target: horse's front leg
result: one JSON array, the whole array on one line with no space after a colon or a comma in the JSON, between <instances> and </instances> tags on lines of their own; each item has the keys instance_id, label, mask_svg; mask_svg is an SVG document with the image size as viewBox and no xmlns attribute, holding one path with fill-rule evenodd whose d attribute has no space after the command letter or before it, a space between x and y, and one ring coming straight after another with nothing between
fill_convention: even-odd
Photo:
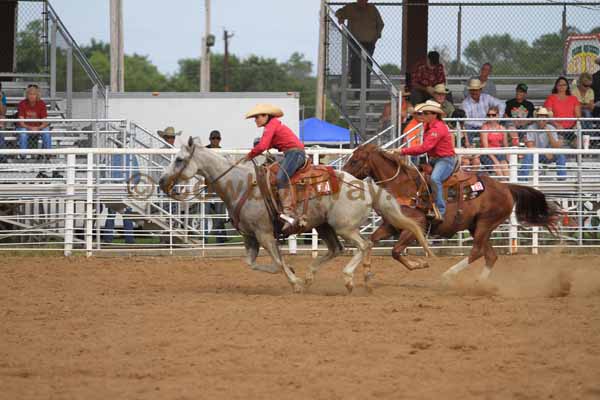
<instances>
[{"instance_id":1,"label":"horse's front leg","mask_svg":"<svg viewBox=\"0 0 600 400\"><path fill-rule=\"evenodd\" d=\"M280 272L281 270L278 266L274 265L260 265L255 262L259 253L260 246L256 238L252 236L243 236L244 244L246 251L246 262L250 268L256 271L265 272L274 274Z\"/></svg>"},{"instance_id":2,"label":"horse's front leg","mask_svg":"<svg viewBox=\"0 0 600 400\"><path fill-rule=\"evenodd\" d=\"M289 267L284 261L279 248L275 239L270 232L262 233L257 236L258 241L263 248L268 252L276 266L284 271L295 293L301 293L304 287L302 279L298 278L292 268Z\"/></svg>"}]
</instances>

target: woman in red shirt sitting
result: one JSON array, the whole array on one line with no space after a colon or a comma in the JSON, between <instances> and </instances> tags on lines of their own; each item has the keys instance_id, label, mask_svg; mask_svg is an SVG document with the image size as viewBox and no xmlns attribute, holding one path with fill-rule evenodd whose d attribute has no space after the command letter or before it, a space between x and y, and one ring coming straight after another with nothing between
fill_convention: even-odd
<instances>
[{"instance_id":1,"label":"woman in red shirt sitting","mask_svg":"<svg viewBox=\"0 0 600 400\"><path fill-rule=\"evenodd\" d=\"M254 118L257 127L264 127L264 131L260 140L248 154L245 159L251 160L270 148L274 148L284 153L284 158L280 165L280 168L277 174L277 185L279 197L282 205L283 212L280 217L285 223L283 230L285 232L291 229L296 223L296 217L289 187L289 180L294 174L299 169L304 165L306 158L303 144L290 128L283 124L278 118L284 115L282 110L277 107L267 104L259 104L246 114L246 118Z\"/></svg>"},{"instance_id":2,"label":"woman in red shirt sitting","mask_svg":"<svg viewBox=\"0 0 600 400\"><path fill-rule=\"evenodd\" d=\"M481 127L480 140L481 148L497 148L508 147L508 138L504 127L498 121L499 111L497 107L490 107L487 112L487 116L490 120L485 122ZM502 154L489 154L481 156L481 163L489 167L492 167L498 176L509 176L508 163L507 165L506 155Z\"/></svg>"},{"instance_id":3,"label":"woman in red shirt sitting","mask_svg":"<svg viewBox=\"0 0 600 400\"><path fill-rule=\"evenodd\" d=\"M41 100L38 85L29 85L26 91L26 98L19 103L18 108L18 113L19 119L43 119L47 118L47 111L45 102ZM51 149L51 137L47 122L18 122L16 130L20 131L18 140L20 149L28 149L28 135L26 132L34 133L37 143L37 134L41 133L42 143L42 148L47 149Z\"/></svg>"},{"instance_id":4,"label":"woman in red shirt sitting","mask_svg":"<svg viewBox=\"0 0 600 400\"><path fill-rule=\"evenodd\" d=\"M555 118L581 118L581 106L577 97L571 94L569 83L566 78L561 76L556 80L551 95L544 101L544 107L550 110ZM561 121L555 121L558 129L571 129L575 126L576 122L575 120L565 120Z\"/></svg>"},{"instance_id":5,"label":"woman in red shirt sitting","mask_svg":"<svg viewBox=\"0 0 600 400\"><path fill-rule=\"evenodd\" d=\"M420 155L426 152L433 167L431 178L434 189L435 204L443 220L446 208L443 193L443 183L452 173L456 165L456 155L454 149L454 138L450 133L448 127L443 120L444 113L440 104L432 100L430 100L415 107L415 112L423 112L425 127L425 132L423 138L423 142L420 146L406 147L399 150L402 155ZM428 217L432 217L441 222L434 213Z\"/></svg>"}]
</instances>

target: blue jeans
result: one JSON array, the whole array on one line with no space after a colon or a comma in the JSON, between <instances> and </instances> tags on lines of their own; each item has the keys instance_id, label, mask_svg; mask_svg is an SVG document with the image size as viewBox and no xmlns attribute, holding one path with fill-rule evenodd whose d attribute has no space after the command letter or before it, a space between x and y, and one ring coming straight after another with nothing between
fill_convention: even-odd
<instances>
[{"instance_id":1,"label":"blue jeans","mask_svg":"<svg viewBox=\"0 0 600 400\"><path fill-rule=\"evenodd\" d=\"M456 157L452 156L453 157L444 157L436 159L431 162L433 169L431 176L431 180L434 186L435 196L435 203L441 215L444 216L446 209L443 192L443 183L453 172L456 162Z\"/></svg>"},{"instance_id":2,"label":"blue jeans","mask_svg":"<svg viewBox=\"0 0 600 400\"><path fill-rule=\"evenodd\" d=\"M593 116L593 112L587 109L582 109L581 112L581 116L584 118L592 118ZM581 125L582 129L593 129L593 122L591 121L582 121ZM583 134L588 134L589 136L590 132L583 132Z\"/></svg>"},{"instance_id":3,"label":"blue jeans","mask_svg":"<svg viewBox=\"0 0 600 400\"><path fill-rule=\"evenodd\" d=\"M106 219L104 228L103 241L105 242L112 243L114 237L115 221L116 214L115 211L108 207L108 213ZM133 244L135 243L133 235L133 220L126 218L126 215L122 215L123 219L123 224L125 243L129 244ZM127 214L132 213L132 209L128 208L123 212Z\"/></svg>"},{"instance_id":4,"label":"blue jeans","mask_svg":"<svg viewBox=\"0 0 600 400\"><path fill-rule=\"evenodd\" d=\"M545 164L556 163L557 169L557 175L563 179L567 176L566 169L566 162L565 155L561 154L554 154L554 157L552 159L548 159L545 155L541 154L539 156L539 162ZM529 175L533 167L533 154L526 154L523 159L523 163L519 169L519 176L522 180Z\"/></svg>"},{"instance_id":5,"label":"blue jeans","mask_svg":"<svg viewBox=\"0 0 600 400\"><path fill-rule=\"evenodd\" d=\"M19 148L23 150L28 148L28 134L23 132L30 132L27 128L19 127L15 129L20 132L18 138ZM42 139L42 149L50 149L52 142L48 126L39 131L41 135ZM37 135L33 136L37 138Z\"/></svg>"},{"instance_id":6,"label":"blue jeans","mask_svg":"<svg viewBox=\"0 0 600 400\"><path fill-rule=\"evenodd\" d=\"M293 176L295 172L303 166L305 162L305 155L304 151L298 150L291 150L286 153L284 158L280 165L280 168L277 174L277 188L280 189L287 188L289 185L289 179Z\"/></svg>"}]
</instances>

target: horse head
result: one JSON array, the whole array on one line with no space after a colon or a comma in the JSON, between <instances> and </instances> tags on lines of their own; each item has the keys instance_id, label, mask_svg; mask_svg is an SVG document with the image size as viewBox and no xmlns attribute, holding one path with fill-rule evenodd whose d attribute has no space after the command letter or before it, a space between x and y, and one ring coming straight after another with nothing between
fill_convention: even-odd
<instances>
[{"instance_id":1,"label":"horse head","mask_svg":"<svg viewBox=\"0 0 600 400\"><path fill-rule=\"evenodd\" d=\"M196 138L190 137L187 143L181 147L175 158L165 169L159 180L159 186L165 193L169 194L175 185L182 181L188 180L195 176L199 167L195 158L195 153L203 151L204 149L201 145L200 140Z\"/></svg>"},{"instance_id":2,"label":"horse head","mask_svg":"<svg viewBox=\"0 0 600 400\"><path fill-rule=\"evenodd\" d=\"M372 174L370 159L373 153L377 151L377 146L373 144L365 144L357 147L353 152L349 160L343 166L342 170L354 176L359 179L364 179Z\"/></svg>"}]
</instances>

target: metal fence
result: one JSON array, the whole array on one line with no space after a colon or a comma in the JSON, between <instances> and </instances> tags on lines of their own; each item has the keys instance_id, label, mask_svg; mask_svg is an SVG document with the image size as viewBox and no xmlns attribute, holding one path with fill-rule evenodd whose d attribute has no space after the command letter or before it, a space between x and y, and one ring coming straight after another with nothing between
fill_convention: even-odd
<instances>
[{"instance_id":1,"label":"metal fence","mask_svg":"<svg viewBox=\"0 0 600 400\"><path fill-rule=\"evenodd\" d=\"M378 9L385 24L381 39L377 43L374 58L382 65L389 75L399 75L402 64L403 10L405 6L428 7L428 36L429 50L438 50L449 75L465 78L477 72L484 62L493 63L495 77L508 76L530 77L557 76L563 72L563 49L566 38L572 34L600 33L600 6L597 1L560 1L504 2L489 0L452 2L431 0L426 4L383 0L372 2ZM352 1L339 2L330 0L329 5L335 10ZM340 46L329 42L329 46Z\"/></svg>"},{"instance_id":2,"label":"metal fence","mask_svg":"<svg viewBox=\"0 0 600 400\"><path fill-rule=\"evenodd\" d=\"M156 179L163 167L139 161L145 157L159 155L171 159L176 151L172 149L123 149L0 150L0 154L10 156L44 154L55 160L50 167L58 174L40 176L38 172L50 168L47 163L29 163L15 162L0 164L0 250L57 251L69 255L79 251L88 255L117 251L149 253L155 251L174 253L185 251L201 252L206 255L227 254L243 249L241 238L231 225L226 210L215 206L221 201L202 194L180 202L167 197L157 188ZM535 186L559 203L566 212L561 229L561 241L541 229L518 226L513 217L494 232L493 245L508 251L526 249L536 252L545 247L600 247L600 150L558 149L457 149L460 155L491 153L508 155L509 176L498 179L519 183L519 171L524 162L519 156L532 154L532 170L523 183ZM315 232L287 239L290 252L315 252L322 248ZM472 240L467 232L461 232L451 239L431 241L435 250L468 251ZM337 159L336 165L343 165L339 158L350 154L351 150L308 150L315 162L330 162ZM541 157L547 154L567 156L567 174L559 181L556 164L543 164ZM374 213L371 222L362 228L365 235L372 233L379 219ZM194 181L178 190L191 192L191 187L200 185ZM245 154L245 150L223 152L235 157ZM383 241L378 248L387 249L392 245L392 241Z\"/></svg>"}]
</instances>

